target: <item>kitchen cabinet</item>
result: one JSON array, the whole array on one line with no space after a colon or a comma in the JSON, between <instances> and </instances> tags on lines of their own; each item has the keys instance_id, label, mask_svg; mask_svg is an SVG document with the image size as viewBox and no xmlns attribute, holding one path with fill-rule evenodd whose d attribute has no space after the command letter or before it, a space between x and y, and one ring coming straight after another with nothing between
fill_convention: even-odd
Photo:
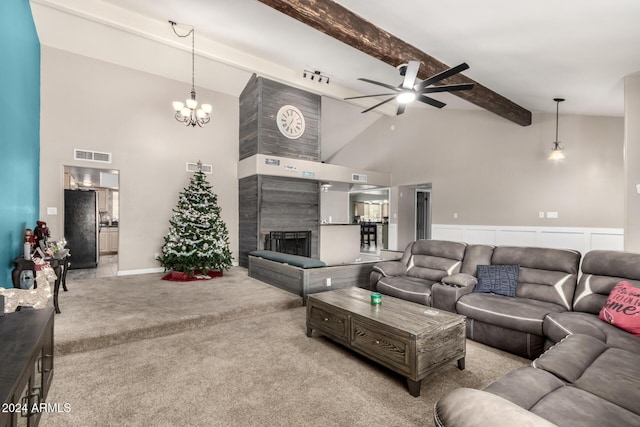
<instances>
[{"instance_id":1,"label":"kitchen cabinet","mask_svg":"<svg viewBox=\"0 0 640 427\"><path fill-rule=\"evenodd\" d=\"M102 188L97 190L98 194L98 208L99 212L107 212L108 210L108 200L109 196L108 191L107 189Z\"/></svg>"},{"instance_id":2,"label":"kitchen cabinet","mask_svg":"<svg viewBox=\"0 0 640 427\"><path fill-rule=\"evenodd\" d=\"M109 251L113 253L118 251L118 228L116 227L112 227L110 228L109 229Z\"/></svg>"},{"instance_id":3,"label":"kitchen cabinet","mask_svg":"<svg viewBox=\"0 0 640 427\"><path fill-rule=\"evenodd\" d=\"M108 226L103 226L100 232L99 239L99 249L101 254L109 254L118 252L118 239L119 231L118 227Z\"/></svg>"}]
</instances>

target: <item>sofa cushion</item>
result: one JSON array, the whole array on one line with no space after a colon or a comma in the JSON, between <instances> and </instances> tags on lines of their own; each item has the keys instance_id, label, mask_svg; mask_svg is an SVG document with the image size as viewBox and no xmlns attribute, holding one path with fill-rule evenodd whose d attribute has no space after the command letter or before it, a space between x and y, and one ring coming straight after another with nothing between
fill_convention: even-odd
<instances>
[{"instance_id":1,"label":"sofa cushion","mask_svg":"<svg viewBox=\"0 0 640 427\"><path fill-rule=\"evenodd\" d=\"M573 303L573 310L596 314L598 314L605 303L613 287L623 279L636 287L640 288L640 254L626 252L602 250L594 250L589 252L584 256L581 269L582 274L575 292Z\"/></svg>"},{"instance_id":2,"label":"sofa cushion","mask_svg":"<svg viewBox=\"0 0 640 427\"><path fill-rule=\"evenodd\" d=\"M491 264L491 260L495 246L476 244L469 244L466 249L460 272L475 276L477 275L477 265L487 265Z\"/></svg>"},{"instance_id":3,"label":"sofa cushion","mask_svg":"<svg viewBox=\"0 0 640 427\"><path fill-rule=\"evenodd\" d=\"M266 250L257 250L249 253L249 255L287 264L302 268L314 268L325 267L326 263L318 259L311 258L289 254Z\"/></svg>"},{"instance_id":4,"label":"sofa cushion","mask_svg":"<svg viewBox=\"0 0 640 427\"><path fill-rule=\"evenodd\" d=\"M544 301L570 308L577 281L577 275L580 258L580 253L576 251L548 248L499 246L494 249L490 264L507 264L520 266L519 279L516 296Z\"/></svg>"},{"instance_id":5,"label":"sofa cushion","mask_svg":"<svg viewBox=\"0 0 640 427\"><path fill-rule=\"evenodd\" d=\"M554 313L548 314L544 321L543 330L545 335L549 341L556 343L564 339L567 335L578 334L584 334L596 338L609 346L628 350L640 354L640 338L608 324L599 319L597 315L587 313L566 311L568 312Z\"/></svg>"},{"instance_id":6,"label":"sofa cushion","mask_svg":"<svg viewBox=\"0 0 640 427\"><path fill-rule=\"evenodd\" d=\"M477 276L478 282L472 292L492 293L509 297L514 297L516 294L516 288L518 283L519 269L519 265L477 265Z\"/></svg>"},{"instance_id":7,"label":"sofa cushion","mask_svg":"<svg viewBox=\"0 0 640 427\"><path fill-rule=\"evenodd\" d=\"M599 314L600 319L610 324L636 336L640 336L640 289L636 288L626 281L620 281L612 290L607 300Z\"/></svg>"},{"instance_id":8,"label":"sofa cushion","mask_svg":"<svg viewBox=\"0 0 640 427\"><path fill-rule=\"evenodd\" d=\"M629 351L610 347L597 339L586 335L570 335L563 341L551 348L532 363L534 367L549 372L574 386L640 415L640 407L637 403L640 399L640 368L640 355Z\"/></svg>"},{"instance_id":9,"label":"sofa cushion","mask_svg":"<svg viewBox=\"0 0 640 427\"><path fill-rule=\"evenodd\" d=\"M537 300L517 297L506 297L499 295L483 293L471 293L461 297L456 304L456 309L458 313L485 323L500 326L504 328L525 332L543 337L543 322L546 315L553 312L560 312L565 310L562 306Z\"/></svg>"},{"instance_id":10,"label":"sofa cushion","mask_svg":"<svg viewBox=\"0 0 640 427\"><path fill-rule=\"evenodd\" d=\"M431 305L431 286L436 282L427 280L405 276L406 277L381 277L377 284L377 291L395 297L429 306Z\"/></svg>"},{"instance_id":11,"label":"sofa cushion","mask_svg":"<svg viewBox=\"0 0 640 427\"><path fill-rule=\"evenodd\" d=\"M408 261L407 268L407 275L413 277L424 279L434 282L439 282L443 277L459 272L466 247L465 243L447 241L429 240L417 240L410 248L411 256Z\"/></svg>"}]
</instances>

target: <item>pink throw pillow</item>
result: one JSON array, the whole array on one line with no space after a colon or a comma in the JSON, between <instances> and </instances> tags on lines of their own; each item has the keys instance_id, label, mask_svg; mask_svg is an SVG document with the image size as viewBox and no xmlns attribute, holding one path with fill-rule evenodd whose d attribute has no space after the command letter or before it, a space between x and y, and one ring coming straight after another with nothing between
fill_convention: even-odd
<instances>
[{"instance_id":1,"label":"pink throw pillow","mask_svg":"<svg viewBox=\"0 0 640 427\"><path fill-rule=\"evenodd\" d=\"M600 319L632 334L640 337L640 288L635 287L626 281L621 281L612 289L606 302L599 314Z\"/></svg>"}]
</instances>

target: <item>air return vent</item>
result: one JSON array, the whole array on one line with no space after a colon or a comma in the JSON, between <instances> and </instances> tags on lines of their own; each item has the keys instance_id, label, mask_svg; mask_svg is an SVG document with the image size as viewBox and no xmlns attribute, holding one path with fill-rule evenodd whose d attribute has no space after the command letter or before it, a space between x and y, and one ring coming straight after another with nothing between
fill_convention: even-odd
<instances>
[{"instance_id":1,"label":"air return vent","mask_svg":"<svg viewBox=\"0 0 640 427\"><path fill-rule=\"evenodd\" d=\"M365 183L367 182L367 175L353 173L352 176L352 182Z\"/></svg>"},{"instance_id":2,"label":"air return vent","mask_svg":"<svg viewBox=\"0 0 640 427\"><path fill-rule=\"evenodd\" d=\"M189 172L196 172L198 169L198 165L197 163L187 162L186 165L186 171ZM206 164L202 164L202 172L206 174L212 174L212 165Z\"/></svg>"},{"instance_id":3,"label":"air return vent","mask_svg":"<svg viewBox=\"0 0 640 427\"><path fill-rule=\"evenodd\" d=\"M110 153L101 152L79 149L74 149L74 159L77 160L91 161L96 162L107 163L111 163L111 158L112 154Z\"/></svg>"}]
</instances>

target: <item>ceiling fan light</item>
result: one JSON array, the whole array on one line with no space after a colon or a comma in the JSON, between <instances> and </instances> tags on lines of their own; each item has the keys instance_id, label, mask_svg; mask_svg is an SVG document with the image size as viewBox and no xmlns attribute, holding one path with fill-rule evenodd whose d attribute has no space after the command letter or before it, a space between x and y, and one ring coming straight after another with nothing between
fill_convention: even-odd
<instances>
[{"instance_id":1,"label":"ceiling fan light","mask_svg":"<svg viewBox=\"0 0 640 427\"><path fill-rule=\"evenodd\" d=\"M407 92L403 92L398 95L397 97L397 101L402 104L406 104L412 102L416 99L416 96L414 92L408 91Z\"/></svg>"}]
</instances>

